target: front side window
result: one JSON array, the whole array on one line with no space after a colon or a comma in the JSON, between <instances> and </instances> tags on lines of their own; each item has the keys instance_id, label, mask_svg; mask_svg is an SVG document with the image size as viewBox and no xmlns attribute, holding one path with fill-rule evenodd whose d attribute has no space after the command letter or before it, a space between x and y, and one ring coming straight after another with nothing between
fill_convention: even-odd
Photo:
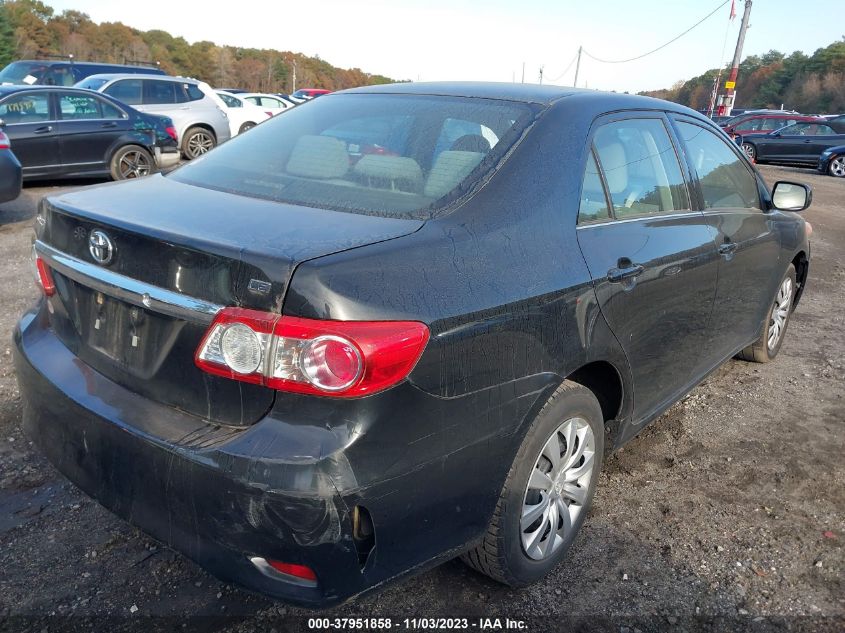
<instances>
[{"instance_id":1,"label":"front side window","mask_svg":"<svg viewBox=\"0 0 845 633\"><path fill-rule=\"evenodd\" d=\"M115 119L123 117L120 111L112 105L93 96L75 93L59 93L59 105L60 119L65 120Z\"/></svg>"},{"instance_id":2,"label":"front side window","mask_svg":"<svg viewBox=\"0 0 845 633\"><path fill-rule=\"evenodd\" d=\"M674 147L662 119L643 119L617 121L600 126L594 137L594 145L611 200L614 217L618 219L690 209L686 187Z\"/></svg>"},{"instance_id":3,"label":"front side window","mask_svg":"<svg viewBox=\"0 0 845 633\"><path fill-rule=\"evenodd\" d=\"M823 135L832 135L836 132L829 126L822 124L807 122L799 122L785 128L781 132L782 135L812 136Z\"/></svg>"},{"instance_id":4,"label":"front side window","mask_svg":"<svg viewBox=\"0 0 845 633\"><path fill-rule=\"evenodd\" d=\"M282 117L271 118L253 134L237 136L197 162L191 163L166 177L200 186L244 195L316 207L395 217L427 218L473 190L505 155L534 119L541 106L488 99L386 94L337 94L314 102L305 108L293 108ZM488 129L498 142L474 145L457 143L438 153L434 151L447 119L471 122L474 130Z\"/></svg>"},{"instance_id":5,"label":"front side window","mask_svg":"<svg viewBox=\"0 0 845 633\"><path fill-rule=\"evenodd\" d=\"M50 120L49 97L47 92L38 92L40 93L19 94L8 98L0 104L0 117L7 125L35 123Z\"/></svg>"},{"instance_id":6,"label":"front side window","mask_svg":"<svg viewBox=\"0 0 845 633\"><path fill-rule=\"evenodd\" d=\"M686 146L690 161L698 176L704 200L705 209L734 208L751 208L760 209L759 193L756 180L739 157L724 140L709 130L694 124L678 121L678 129L681 137Z\"/></svg>"},{"instance_id":7,"label":"front side window","mask_svg":"<svg viewBox=\"0 0 845 633\"><path fill-rule=\"evenodd\" d=\"M116 82L106 88L103 92L116 99L128 105L140 105L142 102L142 81L138 79L124 79Z\"/></svg>"},{"instance_id":8,"label":"front side window","mask_svg":"<svg viewBox=\"0 0 845 633\"><path fill-rule=\"evenodd\" d=\"M761 129L761 119L751 119L737 125L734 129L737 131L755 131Z\"/></svg>"}]
</instances>

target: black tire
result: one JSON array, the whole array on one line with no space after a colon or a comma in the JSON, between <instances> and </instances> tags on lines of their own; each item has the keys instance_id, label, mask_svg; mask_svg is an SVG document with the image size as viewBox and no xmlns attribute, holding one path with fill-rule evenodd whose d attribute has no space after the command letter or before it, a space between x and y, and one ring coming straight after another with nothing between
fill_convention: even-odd
<instances>
[{"instance_id":1,"label":"black tire","mask_svg":"<svg viewBox=\"0 0 845 633\"><path fill-rule=\"evenodd\" d=\"M217 143L215 135L208 129L196 126L188 129L183 137L182 146L182 151L183 155L186 159L191 160L198 157L214 148Z\"/></svg>"},{"instance_id":2,"label":"black tire","mask_svg":"<svg viewBox=\"0 0 845 633\"><path fill-rule=\"evenodd\" d=\"M113 180L122 180L143 177L155 172L156 168L155 160L150 152L141 146L135 145L127 145L118 149L113 155L110 162L110 172Z\"/></svg>"},{"instance_id":3,"label":"black tire","mask_svg":"<svg viewBox=\"0 0 845 633\"><path fill-rule=\"evenodd\" d=\"M751 162L756 162L757 158L756 148L753 144L749 143L742 143L742 150Z\"/></svg>"},{"instance_id":4,"label":"black tire","mask_svg":"<svg viewBox=\"0 0 845 633\"><path fill-rule=\"evenodd\" d=\"M256 124L253 122L245 122L240 126L239 130L239 134L243 133L253 128Z\"/></svg>"},{"instance_id":5,"label":"black tire","mask_svg":"<svg viewBox=\"0 0 845 633\"><path fill-rule=\"evenodd\" d=\"M513 587L524 587L541 579L553 569L565 556L589 511L601 467L604 448L604 425L600 405L591 391L577 383L565 381L554 393L538 414L523 440L506 480L490 524L481 543L463 555L462 560L472 568L500 582ZM528 482L543 448L562 423L575 417L581 418L587 422L594 435L595 443L592 472L583 507L559 547L543 560L535 560L527 555L522 545L520 520Z\"/></svg>"},{"instance_id":6,"label":"black tire","mask_svg":"<svg viewBox=\"0 0 845 633\"><path fill-rule=\"evenodd\" d=\"M776 291L775 297L763 320L760 330L758 339L751 345L745 348L736 357L749 362L767 363L773 360L777 355L783 343L794 306L794 300L797 289L795 267L790 264ZM769 342L771 333L770 329L774 322L774 315L776 307L780 302L781 290L788 279L790 283L790 295L785 317L774 345L770 347Z\"/></svg>"}]
</instances>

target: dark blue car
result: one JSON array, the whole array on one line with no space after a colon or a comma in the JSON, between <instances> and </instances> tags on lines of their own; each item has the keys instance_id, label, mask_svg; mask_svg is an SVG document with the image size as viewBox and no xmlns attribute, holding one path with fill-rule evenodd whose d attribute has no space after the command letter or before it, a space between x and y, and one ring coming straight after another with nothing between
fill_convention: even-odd
<instances>
[{"instance_id":1,"label":"dark blue car","mask_svg":"<svg viewBox=\"0 0 845 633\"><path fill-rule=\"evenodd\" d=\"M327 606L457 556L496 580L519 588L540 579L562 560L588 513L606 449L619 448L729 358L768 363L776 357L807 280L810 258L809 227L797 213L811 202L807 186L780 181L771 192L737 146L710 120L682 106L643 97L546 86L407 83L336 92L277 117L171 174L50 197L38 211L34 251L44 296L21 318L13 339L27 432L59 470L110 509L222 577L293 603Z\"/></svg>"},{"instance_id":2,"label":"dark blue car","mask_svg":"<svg viewBox=\"0 0 845 633\"><path fill-rule=\"evenodd\" d=\"M818 171L823 174L827 174L834 177L845 178L845 145L839 145L827 148L820 154L818 165Z\"/></svg>"},{"instance_id":3,"label":"dark blue car","mask_svg":"<svg viewBox=\"0 0 845 633\"><path fill-rule=\"evenodd\" d=\"M11 143L4 131L4 125L0 122L0 202L4 202L15 199L19 196L22 184L22 170L21 165L11 148Z\"/></svg>"}]
</instances>

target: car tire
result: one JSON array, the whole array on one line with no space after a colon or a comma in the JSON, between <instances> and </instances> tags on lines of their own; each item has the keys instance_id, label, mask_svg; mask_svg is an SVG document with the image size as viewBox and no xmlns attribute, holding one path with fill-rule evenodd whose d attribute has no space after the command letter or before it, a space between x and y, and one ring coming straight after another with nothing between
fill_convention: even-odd
<instances>
[{"instance_id":1,"label":"car tire","mask_svg":"<svg viewBox=\"0 0 845 633\"><path fill-rule=\"evenodd\" d=\"M137 178L146 176L156 171L156 166L155 161L151 153L143 147L136 145L127 145L118 149L113 155L110 162L110 172L113 180L121 180Z\"/></svg>"},{"instance_id":2,"label":"car tire","mask_svg":"<svg viewBox=\"0 0 845 633\"><path fill-rule=\"evenodd\" d=\"M756 162L757 156L756 148L753 144L749 143L742 143L742 150L748 159L752 162Z\"/></svg>"},{"instance_id":3,"label":"car tire","mask_svg":"<svg viewBox=\"0 0 845 633\"><path fill-rule=\"evenodd\" d=\"M244 122L240 127L238 133L240 134L245 132L253 128L256 124L253 122Z\"/></svg>"},{"instance_id":4,"label":"car tire","mask_svg":"<svg viewBox=\"0 0 845 633\"><path fill-rule=\"evenodd\" d=\"M837 156L831 158L828 164L828 173L830 176L843 178L845 175L845 154Z\"/></svg>"},{"instance_id":5,"label":"car tire","mask_svg":"<svg viewBox=\"0 0 845 633\"><path fill-rule=\"evenodd\" d=\"M191 127L186 132L183 138L182 149L182 153L186 159L192 160L208 152L216 146L216 139L214 134L206 128L200 127Z\"/></svg>"},{"instance_id":6,"label":"car tire","mask_svg":"<svg viewBox=\"0 0 845 633\"><path fill-rule=\"evenodd\" d=\"M775 297L762 323L759 338L751 345L743 349L736 357L750 362L765 363L769 362L776 357L782 345L794 306L794 299L797 291L796 274L794 266L790 264L783 279L778 286Z\"/></svg>"},{"instance_id":7,"label":"car tire","mask_svg":"<svg viewBox=\"0 0 845 633\"><path fill-rule=\"evenodd\" d=\"M582 385L566 380L554 393L535 418L518 451L498 500L492 520L480 544L464 554L461 559L472 568L500 582L513 587L523 587L540 580L564 558L587 514L595 491L604 451L604 424L601 409L595 395ZM559 478L545 476L552 484L545 495L540 488L546 485L543 475L546 469L555 470L551 460L546 455L554 454L553 436L559 449ZM568 469L565 464L583 450L583 455L573 461ZM564 515L559 513L564 506L570 519L564 523ZM536 516L531 523L523 522L523 516ZM545 502L547 511L540 515L535 515ZM573 483L562 483L578 475ZM550 513L555 512L554 526ZM573 428L577 428L574 435L569 433Z\"/></svg>"}]
</instances>

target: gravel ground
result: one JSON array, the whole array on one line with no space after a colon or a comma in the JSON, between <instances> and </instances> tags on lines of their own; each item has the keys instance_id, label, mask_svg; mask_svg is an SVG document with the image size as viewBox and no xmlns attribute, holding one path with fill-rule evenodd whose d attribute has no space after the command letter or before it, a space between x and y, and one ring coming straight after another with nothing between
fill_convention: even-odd
<instances>
[{"instance_id":1,"label":"gravel ground","mask_svg":"<svg viewBox=\"0 0 845 633\"><path fill-rule=\"evenodd\" d=\"M809 286L796 312L778 360L765 366L731 360L605 463L593 511L564 564L542 582L520 592L499 585L454 561L319 616L391 617L468 616L470 628L484 629L482 617L527 619L525 631L563 630L569 626L586 630L845 630L845 381L845 180L822 177L808 170L762 167L766 180L789 179L809 182L815 189L815 203L805 214L815 227ZM73 487L36 452L20 429L21 403L11 360L11 333L17 318L36 296L29 269L30 221L38 197L58 187L30 186L18 201L0 206L0 298L0 617L0 629L49 630L86 627L97 630L162 628L235 631L308 629L309 612L291 608L220 582L189 561L122 522Z\"/></svg>"}]
</instances>

